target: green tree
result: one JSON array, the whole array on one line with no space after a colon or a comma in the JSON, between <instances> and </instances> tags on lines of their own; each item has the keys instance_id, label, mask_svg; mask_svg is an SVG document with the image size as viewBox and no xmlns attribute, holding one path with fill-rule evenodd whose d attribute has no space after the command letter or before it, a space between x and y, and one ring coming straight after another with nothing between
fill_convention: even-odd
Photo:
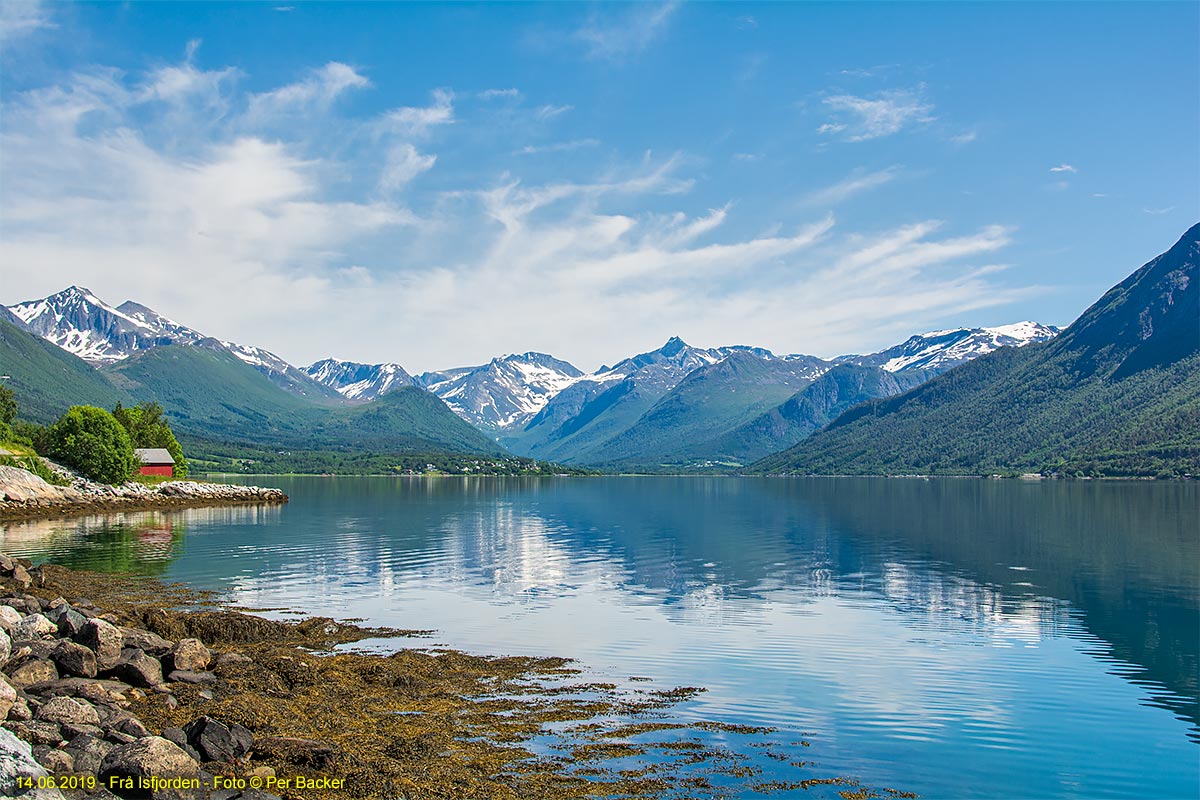
<instances>
[{"instance_id":1,"label":"green tree","mask_svg":"<svg viewBox=\"0 0 1200 800\"><path fill-rule=\"evenodd\" d=\"M0 385L0 422L10 426L18 412L18 406L16 401L14 391L5 386Z\"/></svg>"},{"instance_id":2,"label":"green tree","mask_svg":"<svg viewBox=\"0 0 1200 800\"><path fill-rule=\"evenodd\" d=\"M76 470L89 479L116 485L129 480L137 469L137 461L130 438L125 429L107 410L92 406L73 406L47 430L47 447L50 457Z\"/></svg>"},{"instance_id":3,"label":"green tree","mask_svg":"<svg viewBox=\"0 0 1200 800\"><path fill-rule=\"evenodd\" d=\"M188 465L180 445L170 428L165 416L163 408L156 402L145 402L135 407L127 408L118 403L113 412L115 418L127 432L134 448L166 448L175 461L173 472L174 478L185 478L188 473Z\"/></svg>"}]
</instances>

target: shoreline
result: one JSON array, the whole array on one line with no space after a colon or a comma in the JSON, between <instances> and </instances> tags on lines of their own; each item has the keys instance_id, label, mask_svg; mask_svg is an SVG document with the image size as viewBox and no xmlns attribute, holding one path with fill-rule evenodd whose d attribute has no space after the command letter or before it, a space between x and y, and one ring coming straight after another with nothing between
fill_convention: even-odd
<instances>
[{"instance_id":1,"label":"shoreline","mask_svg":"<svg viewBox=\"0 0 1200 800\"><path fill-rule=\"evenodd\" d=\"M71 485L64 486L51 484L27 470L16 467L0 466L0 522L51 518L65 518L102 513L165 510L213 506L256 505L280 505L288 502L288 496L279 489L237 484L208 483L191 480L171 480L152 486L132 481L118 486L113 486L92 482L49 462L43 462Z\"/></svg>"},{"instance_id":2,"label":"shoreline","mask_svg":"<svg viewBox=\"0 0 1200 800\"><path fill-rule=\"evenodd\" d=\"M482 655L450 649L400 645L390 654L339 648L366 639L414 637L425 631L366 628L321 617L286 623L241 612L219 602L219 596L144 577L84 572L0 555L0 720L0 756L11 759L25 781L92 781L121 797L134 797L158 778L159 800L211 797L269 800L408 797L488 797L500 800L606 797L727 797L730 790L766 795L823 787L844 798L916 797L896 789L871 789L850 778L826 774L810 761L796 761L779 780L764 780L750 753L774 729L670 717L670 709L704 691L694 687L624 689L591 680L568 658ZM92 788L44 797L92 798ZM239 783L267 791L225 793ZM189 791L171 793L172 779Z\"/></svg>"},{"instance_id":3,"label":"shoreline","mask_svg":"<svg viewBox=\"0 0 1200 800\"><path fill-rule=\"evenodd\" d=\"M215 498L209 497L124 497L79 501L38 501L16 502L0 500L0 523L50 519L65 519L96 514L145 511L165 511L195 508L265 505L282 505L288 502L287 496L280 491L261 487L246 487L256 490L255 494L242 497Z\"/></svg>"}]
</instances>

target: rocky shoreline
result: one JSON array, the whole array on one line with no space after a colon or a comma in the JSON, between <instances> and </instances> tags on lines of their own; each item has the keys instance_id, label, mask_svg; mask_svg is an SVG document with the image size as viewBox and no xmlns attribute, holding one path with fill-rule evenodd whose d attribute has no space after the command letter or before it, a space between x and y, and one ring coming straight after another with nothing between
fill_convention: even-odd
<instances>
[{"instance_id":1,"label":"rocky shoreline","mask_svg":"<svg viewBox=\"0 0 1200 800\"><path fill-rule=\"evenodd\" d=\"M204 483L193 481L169 481L153 487L132 481L116 487L94 483L47 461L48 466L70 482L68 486L55 486L26 470L0 465L0 521L63 516L115 511L172 509L220 505L263 504L282 504L288 502L287 494L277 489L238 485Z\"/></svg>"},{"instance_id":2,"label":"rocky shoreline","mask_svg":"<svg viewBox=\"0 0 1200 800\"><path fill-rule=\"evenodd\" d=\"M768 739L771 729L706 722L685 724L668 718L665 710L701 690L575 682L580 674L564 658L484 657L445 649L398 648L389 653L335 649L340 644L422 632L363 628L321 617L286 623L213 605L213 597L146 578L82 572L0 556L0 795L38 800L113 800L123 798L238 800L324 800L328 798L495 798L499 800L619 797L728 797L732 783L751 782L755 795L823 787L846 799L913 796L893 790L868 791L850 779L814 774L809 761L794 761L795 780L756 781L759 771L737 753L704 738L754 737L758 747L787 747ZM553 745L530 746L553 729Z\"/></svg>"}]
</instances>

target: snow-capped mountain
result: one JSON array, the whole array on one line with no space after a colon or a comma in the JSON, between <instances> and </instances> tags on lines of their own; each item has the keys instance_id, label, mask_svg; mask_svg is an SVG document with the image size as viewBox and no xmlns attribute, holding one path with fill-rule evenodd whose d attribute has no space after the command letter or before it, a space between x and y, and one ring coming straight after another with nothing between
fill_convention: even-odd
<instances>
[{"instance_id":1,"label":"snow-capped mountain","mask_svg":"<svg viewBox=\"0 0 1200 800\"><path fill-rule=\"evenodd\" d=\"M415 379L398 364L388 363L372 365L328 359L324 359L304 368L303 371L318 382L330 387L349 399L364 400L372 400L388 392L402 387L415 385Z\"/></svg>"},{"instance_id":2,"label":"snow-capped mountain","mask_svg":"<svg viewBox=\"0 0 1200 800\"><path fill-rule=\"evenodd\" d=\"M84 287L71 286L64 290L41 300L28 301L9 307L10 311L22 320L28 330L87 361L97 364L109 364L126 358L137 351L177 341L178 335L166 328L109 306Z\"/></svg>"},{"instance_id":3,"label":"snow-capped mountain","mask_svg":"<svg viewBox=\"0 0 1200 800\"><path fill-rule=\"evenodd\" d=\"M840 356L834 361L864 366L877 366L890 372L899 372L919 369L939 373L1005 346L1021 346L1050 339L1059 333L1059 328L1028 321L1008 325L986 328L939 330L916 335L895 346L873 354Z\"/></svg>"},{"instance_id":4,"label":"snow-capped mountain","mask_svg":"<svg viewBox=\"0 0 1200 800\"><path fill-rule=\"evenodd\" d=\"M107 304L88 289L72 286L44 299L19 303L7 309L23 322L25 328L67 351L97 366L114 364L147 349L165 345L197 345L224 349L256 369L287 390L304 395L325 393L325 389L317 386L303 373L275 354L257 347L212 339L197 331L174 321L141 304L128 300L116 307Z\"/></svg>"},{"instance_id":5,"label":"snow-capped mountain","mask_svg":"<svg viewBox=\"0 0 1200 800\"><path fill-rule=\"evenodd\" d=\"M583 376L582 372L569 363L541 353L529 352L497 358L485 365L424 373L416 378L416 384L437 395L463 418L479 427L498 430L521 426L537 414L550 399Z\"/></svg>"}]
</instances>

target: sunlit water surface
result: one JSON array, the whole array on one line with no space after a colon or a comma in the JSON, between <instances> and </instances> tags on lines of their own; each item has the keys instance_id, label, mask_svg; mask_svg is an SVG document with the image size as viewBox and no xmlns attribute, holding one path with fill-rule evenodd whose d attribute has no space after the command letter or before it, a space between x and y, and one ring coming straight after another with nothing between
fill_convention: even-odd
<instances>
[{"instance_id":1,"label":"sunlit water surface","mask_svg":"<svg viewBox=\"0 0 1200 800\"><path fill-rule=\"evenodd\" d=\"M778 742L810 741L802 756L818 765L818 773L851 775L872 786L896 786L931 798L1200 797L1200 520L1200 493L1195 483L1085 483L956 480L661 478L452 479L254 478L291 494L284 508L220 508L3 525L3 551L82 568L141 572L224 592L238 604L369 620L370 624L437 629L433 642L484 653L569 655L603 679L649 676L656 686L695 685L709 690L678 710L684 717L779 727ZM794 768L766 761L763 777L803 778Z\"/></svg>"}]
</instances>

